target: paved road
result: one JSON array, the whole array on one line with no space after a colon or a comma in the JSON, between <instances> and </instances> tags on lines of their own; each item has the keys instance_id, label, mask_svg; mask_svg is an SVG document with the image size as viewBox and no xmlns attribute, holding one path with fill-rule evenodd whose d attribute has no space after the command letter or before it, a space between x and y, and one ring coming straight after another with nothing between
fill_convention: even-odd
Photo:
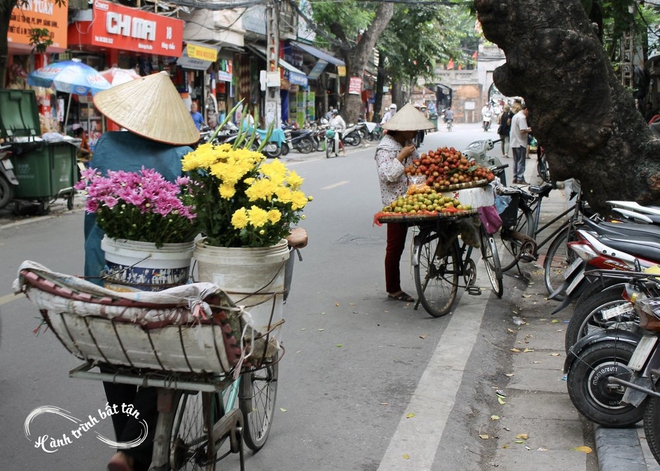
<instances>
[{"instance_id":1,"label":"paved road","mask_svg":"<svg viewBox=\"0 0 660 471\"><path fill-rule=\"evenodd\" d=\"M385 229L371 226L371 216L379 207L372 146L349 150L349 157L326 160L319 154L302 156L294 152L285 157L305 179L306 190L315 196L306 223L312 243L303 253L306 261L296 266L295 284L287 309L286 339L289 357L282 366L277 415L268 447L248 460L248 470L435 470L532 470L595 471L608 455L615 462L617 449L588 454L574 449L582 445L596 450L592 427L579 417L568 398L562 372L564 332L569 309L554 318L548 315L555 303L547 300L539 264L526 264L520 273L506 274L504 299L498 300L485 288L483 296L462 296L451 314L438 320L405 304L384 300L381 264ZM31 258L56 264L72 274L81 272L72 242L62 243L67 234L78 241L81 229L81 211L68 212L57 204L48 218L23 217L16 220L0 213L0 254L5 265L0 302L3 336L0 346L0 388L7 399L0 409L7 433L0 443L5 460L2 469L92 469L88 463L100 463L109 453L90 440L74 444L75 450L61 450L57 459L32 450L22 434L22 422L30 409L49 402L92 411L103 400L97 384L86 384L74 390L71 381L61 376L72 363L53 339L26 335L34 325L27 300L14 301L6 285L21 258ZM456 125L453 133L441 132L428 135L422 150L447 145L463 149L470 141L496 135L480 131L479 125ZM630 470L632 460L653 464L651 455L643 455L638 441L626 442L627 450L640 451L616 469ZM556 191L543 210L545 219L566 206L565 193ZM407 261L403 265L404 289L415 292ZM488 281L481 276L476 284L488 288ZM533 182L533 164L528 167L528 181ZM70 465L73 456L82 467ZM75 401L67 396L77 390Z\"/></svg>"}]
</instances>

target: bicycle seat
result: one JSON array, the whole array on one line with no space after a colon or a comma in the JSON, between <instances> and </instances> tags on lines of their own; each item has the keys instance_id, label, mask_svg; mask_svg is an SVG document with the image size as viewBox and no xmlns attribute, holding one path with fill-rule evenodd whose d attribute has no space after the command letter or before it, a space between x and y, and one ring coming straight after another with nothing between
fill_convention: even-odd
<instances>
[{"instance_id":1,"label":"bicycle seat","mask_svg":"<svg viewBox=\"0 0 660 471\"><path fill-rule=\"evenodd\" d=\"M550 183L544 182L542 185L538 186L530 186L529 189L530 192L537 195L541 197L547 197L552 189L553 189L553 185Z\"/></svg>"}]
</instances>

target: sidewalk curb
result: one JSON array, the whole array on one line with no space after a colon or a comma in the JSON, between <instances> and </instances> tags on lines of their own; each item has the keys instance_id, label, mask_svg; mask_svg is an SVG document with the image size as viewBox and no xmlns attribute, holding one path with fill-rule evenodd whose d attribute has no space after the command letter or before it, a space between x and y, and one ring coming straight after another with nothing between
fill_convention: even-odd
<instances>
[{"instance_id":1,"label":"sidewalk curb","mask_svg":"<svg viewBox=\"0 0 660 471\"><path fill-rule=\"evenodd\" d=\"M631 471L647 471L647 466L643 454L636 428L605 428L597 425L594 432L596 447L596 451L600 471L618 471L622 470Z\"/></svg>"}]
</instances>

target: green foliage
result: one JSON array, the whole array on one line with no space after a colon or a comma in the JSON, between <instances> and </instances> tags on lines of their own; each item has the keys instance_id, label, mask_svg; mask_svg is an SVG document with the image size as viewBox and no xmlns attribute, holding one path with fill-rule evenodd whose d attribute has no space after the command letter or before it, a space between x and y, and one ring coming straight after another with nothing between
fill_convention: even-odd
<instances>
[{"instance_id":1,"label":"green foliage","mask_svg":"<svg viewBox=\"0 0 660 471\"><path fill-rule=\"evenodd\" d=\"M46 28L33 28L30 33L30 39L29 43L33 48L32 52L41 53L45 53L48 46L53 45L53 34Z\"/></svg>"},{"instance_id":2,"label":"green foliage","mask_svg":"<svg viewBox=\"0 0 660 471\"><path fill-rule=\"evenodd\" d=\"M347 47L355 45L358 41L360 33L367 29L375 17L376 5L372 3L359 2L352 0L338 2L334 1L322 1L313 3L313 13L314 21L323 28L329 37L317 36L317 43L321 46L327 46L331 45L333 39Z\"/></svg>"}]
</instances>

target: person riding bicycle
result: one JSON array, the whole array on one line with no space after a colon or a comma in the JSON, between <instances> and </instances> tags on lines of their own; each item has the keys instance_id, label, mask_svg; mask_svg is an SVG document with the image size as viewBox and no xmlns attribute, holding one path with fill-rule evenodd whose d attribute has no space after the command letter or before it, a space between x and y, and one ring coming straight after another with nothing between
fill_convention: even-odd
<instances>
[{"instance_id":1,"label":"person riding bicycle","mask_svg":"<svg viewBox=\"0 0 660 471\"><path fill-rule=\"evenodd\" d=\"M453 123L454 118L453 115L453 110L449 107L445 110L443 118L445 123Z\"/></svg>"}]
</instances>

